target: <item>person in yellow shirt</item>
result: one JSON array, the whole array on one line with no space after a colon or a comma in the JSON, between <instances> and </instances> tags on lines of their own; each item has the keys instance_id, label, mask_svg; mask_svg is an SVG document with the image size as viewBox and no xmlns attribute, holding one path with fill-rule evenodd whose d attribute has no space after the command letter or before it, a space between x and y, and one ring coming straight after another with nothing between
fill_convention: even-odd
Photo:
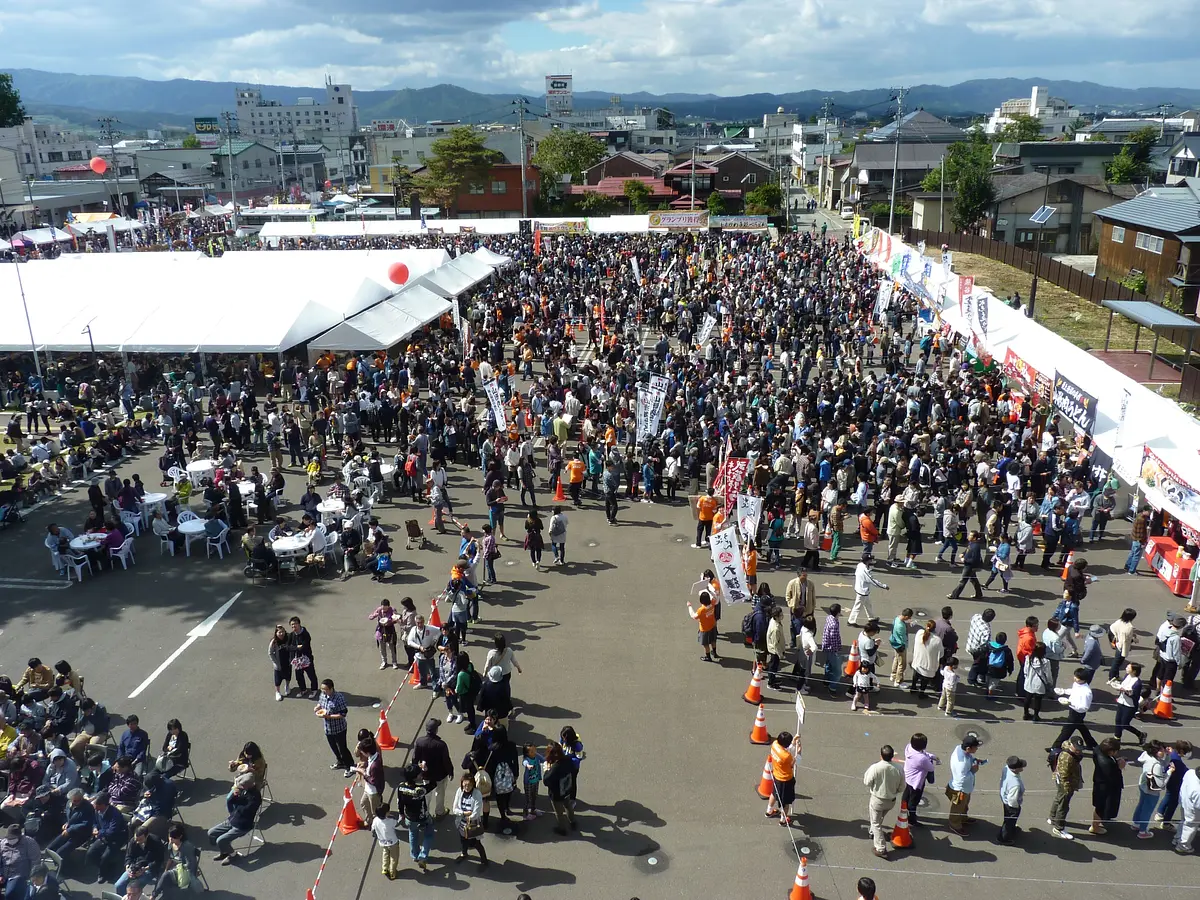
<instances>
[{"instance_id":1,"label":"person in yellow shirt","mask_svg":"<svg viewBox=\"0 0 1200 900\"><path fill-rule=\"evenodd\" d=\"M714 490L710 487L706 494L700 497L697 503L697 520L696 541L692 546L697 549L706 546L713 529L713 521L719 504L714 494Z\"/></svg>"},{"instance_id":2,"label":"person in yellow shirt","mask_svg":"<svg viewBox=\"0 0 1200 900\"><path fill-rule=\"evenodd\" d=\"M586 465L575 453L566 465L568 480L568 488L573 505L577 506L581 505L581 494L585 476Z\"/></svg>"}]
</instances>

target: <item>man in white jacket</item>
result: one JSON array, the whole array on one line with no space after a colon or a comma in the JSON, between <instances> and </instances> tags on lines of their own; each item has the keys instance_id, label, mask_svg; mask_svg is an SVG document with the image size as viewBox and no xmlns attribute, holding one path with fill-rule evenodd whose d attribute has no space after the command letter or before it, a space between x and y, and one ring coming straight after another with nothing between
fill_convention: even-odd
<instances>
[{"instance_id":1,"label":"man in white jacket","mask_svg":"<svg viewBox=\"0 0 1200 900\"><path fill-rule=\"evenodd\" d=\"M865 625L867 621L875 617L870 602L870 594L872 587L878 587L884 590L889 590L888 586L874 578L871 572L871 567L875 557L865 554L856 567L854 584L855 600L850 612L848 620L849 624L854 626Z\"/></svg>"},{"instance_id":2,"label":"man in white jacket","mask_svg":"<svg viewBox=\"0 0 1200 900\"><path fill-rule=\"evenodd\" d=\"M1193 853L1192 844L1200 824L1200 778L1195 770L1189 769L1184 775L1181 785L1179 799L1182 820L1174 847L1175 852L1184 855Z\"/></svg>"}]
</instances>

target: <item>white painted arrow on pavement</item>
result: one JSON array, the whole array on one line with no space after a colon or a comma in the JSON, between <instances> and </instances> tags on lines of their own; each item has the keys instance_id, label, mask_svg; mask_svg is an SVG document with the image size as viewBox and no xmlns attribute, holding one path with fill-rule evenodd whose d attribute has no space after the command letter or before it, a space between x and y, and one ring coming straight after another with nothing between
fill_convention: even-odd
<instances>
[{"instance_id":1,"label":"white painted arrow on pavement","mask_svg":"<svg viewBox=\"0 0 1200 900\"><path fill-rule=\"evenodd\" d=\"M240 597L242 592L239 592L188 633L187 640L160 665L129 695L129 699L136 698L148 687L177 659L197 640L210 634L223 616Z\"/></svg>"}]
</instances>

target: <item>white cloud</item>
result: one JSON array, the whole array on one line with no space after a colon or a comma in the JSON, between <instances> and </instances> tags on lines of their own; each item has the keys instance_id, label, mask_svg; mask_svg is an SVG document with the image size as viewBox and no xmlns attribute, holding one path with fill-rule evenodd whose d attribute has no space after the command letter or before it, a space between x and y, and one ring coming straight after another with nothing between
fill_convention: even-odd
<instances>
[{"instance_id":1,"label":"white cloud","mask_svg":"<svg viewBox=\"0 0 1200 900\"><path fill-rule=\"evenodd\" d=\"M22 39L6 43L4 65L60 71L259 82L316 86L329 74L362 90L443 81L537 86L546 72L572 71L577 90L680 92L728 94L870 88L922 79L947 85L977 75L1050 76L1132 85L1195 83L1194 48L1200 35L1200 0L882 0L856 6L835 0L471 0L404 0L345 0L333 6L312 0L202 0L172 8L170 17L145 0L110 0L102 16L81 15L57 6L0 6L0 29ZM138 42L129 46L128 22L138 22Z\"/></svg>"}]
</instances>

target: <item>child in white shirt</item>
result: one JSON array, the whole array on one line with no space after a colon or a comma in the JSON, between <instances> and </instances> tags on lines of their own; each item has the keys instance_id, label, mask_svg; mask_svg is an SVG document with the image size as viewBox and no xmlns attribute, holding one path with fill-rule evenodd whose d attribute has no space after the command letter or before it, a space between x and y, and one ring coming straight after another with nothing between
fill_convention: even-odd
<instances>
[{"instance_id":1,"label":"child in white shirt","mask_svg":"<svg viewBox=\"0 0 1200 900\"><path fill-rule=\"evenodd\" d=\"M860 698L862 698L864 713L871 714L871 694L878 691L879 685L878 679L874 673L874 668L872 664L863 662L853 677L854 695L851 704L851 709L856 711Z\"/></svg>"},{"instance_id":2,"label":"child in white shirt","mask_svg":"<svg viewBox=\"0 0 1200 900\"><path fill-rule=\"evenodd\" d=\"M942 680L942 689L937 708L945 710L945 715L949 717L955 717L955 695L959 679L957 671L958 659L952 656L947 661L941 672Z\"/></svg>"},{"instance_id":3,"label":"child in white shirt","mask_svg":"<svg viewBox=\"0 0 1200 900\"><path fill-rule=\"evenodd\" d=\"M382 803L376 810L371 823L371 830L381 850L382 874L391 881L397 877L397 872L399 860L399 846L395 819L391 817L388 804Z\"/></svg>"}]
</instances>

